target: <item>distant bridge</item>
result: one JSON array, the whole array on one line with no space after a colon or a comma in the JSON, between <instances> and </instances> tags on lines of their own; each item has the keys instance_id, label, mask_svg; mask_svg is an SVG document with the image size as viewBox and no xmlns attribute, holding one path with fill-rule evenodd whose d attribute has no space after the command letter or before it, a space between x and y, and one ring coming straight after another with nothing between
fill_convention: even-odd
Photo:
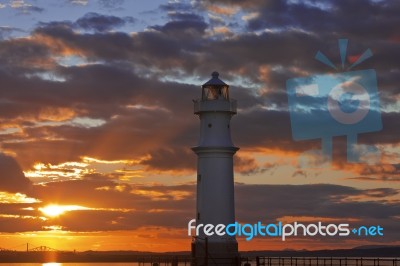
<instances>
[{"instance_id":1,"label":"distant bridge","mask_svg":"<svg viewBox=\"0 0 400 266\"><path fill-rule=\"evenodd\" d=\"M59 250L46 246L40 246L29 249L28 247L29 247L27 244L27 251L35 251L46 252L53 251L58 252Z\"/></svg>"},{"instance_id":2,"label":"distant bridge","mask_svg":"<svg viewBox=\"0 0 400 266\"><path fill-rule=\"evenodd\" d=\"M51 251L55 252L59 252L60 250L55 249L51 247L45 246L35 246L29 243L25 243L27 244L21 244L10 248L6 248L0 247L0 252L15 251L19 250L22 248L27 252L33 252L38 251L43 252L47 252Z\"/></svg>"}]
</instances>

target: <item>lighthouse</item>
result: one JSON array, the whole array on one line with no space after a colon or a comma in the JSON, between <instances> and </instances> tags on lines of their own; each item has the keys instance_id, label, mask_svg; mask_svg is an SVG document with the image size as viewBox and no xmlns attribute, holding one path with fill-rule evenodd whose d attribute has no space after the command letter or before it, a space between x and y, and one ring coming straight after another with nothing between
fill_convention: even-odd
<instances>
[{"instance_id":1,"label":"lighthouse","mask_svg":"<svg viewBox=\"0 0 400 266\"><path fill-rule=\"evenodd\" d=\"M236 114L236 100L230 98L229 91L229 86L220 79L218 72L213 72L211 79L202 86L202 94L200 99L194 100L194 114L198 115L200 122L200 134L198 145L191 149L197 154L197 191L196 214L196 225L204 224L211 224L215 226L219 224L227 225L235 222L234 185L233 157L239 148L234 146L231 138L230 127L231 117ZM226 235L220 236L215 234L211 236L207 236L201 231L198 237L196 237L192 243L192 255L196 265L234 265L238 255L238 245L235 237Z\"/></svg>"}]
</instances>

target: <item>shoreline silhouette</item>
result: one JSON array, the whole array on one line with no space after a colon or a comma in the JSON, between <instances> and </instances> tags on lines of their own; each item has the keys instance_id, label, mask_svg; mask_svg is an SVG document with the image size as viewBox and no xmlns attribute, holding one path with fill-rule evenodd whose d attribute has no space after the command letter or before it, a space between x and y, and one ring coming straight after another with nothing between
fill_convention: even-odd
<instances>
[{"instance_id":1,"label":"shoreline silhouette","mask_svg":"<svg viewBox=\"0 0 400 266\"><path fill-rule=\"evenodd\" d=\"M138 262L145 261L156 258L161 261L165 261L174 259L185 260L190 260L190 251L182 251L161 253L153 252L127 251L85 251L81 252L67 251L10 251L4 250L0 252L0 263L36 263L57 262L61 263L76 262ZM400 246L361 246L350 249L320 250L285 250L273 251L269 250L251 251L243 251L239 253L242 258L271 257L305 257L309 258L336 257L346 257L351 258L355 257L362 258L395 258L400 256Z\"/></svg>"}]
</instances>

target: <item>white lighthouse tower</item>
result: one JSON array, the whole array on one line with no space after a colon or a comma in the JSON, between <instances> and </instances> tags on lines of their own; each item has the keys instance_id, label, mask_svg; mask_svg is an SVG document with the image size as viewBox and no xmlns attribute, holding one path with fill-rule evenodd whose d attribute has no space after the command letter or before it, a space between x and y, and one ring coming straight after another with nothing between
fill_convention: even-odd
<instances>
[{"instance_id":1,"label":"white lighthouse tower","mask_svg":"<svg viewBox=\"0 0 400 266\"><path fill-rule=\"evenodd\" d=\"M236 100L230 99L229 92L229 86L219 79L219 72L213 72L211 79L202 86L202 98L194 101L194 113L200 117L200 137L197 146L191 149L198 155L197 168L197 207L196 224L213 224L214 226L218 224L226 224L235 223L234 187L233 156L239 148L234 146L231 139L230 128L230 121L232 116L236 114ZM214 235L206 237L200 229L200 235L196 238L192 244L192 254L196 261L197 265L202 265L207 261L208 265L235 265L236 258L238 257L238 245L235 237Z\"/></svg>"}]
</instances>

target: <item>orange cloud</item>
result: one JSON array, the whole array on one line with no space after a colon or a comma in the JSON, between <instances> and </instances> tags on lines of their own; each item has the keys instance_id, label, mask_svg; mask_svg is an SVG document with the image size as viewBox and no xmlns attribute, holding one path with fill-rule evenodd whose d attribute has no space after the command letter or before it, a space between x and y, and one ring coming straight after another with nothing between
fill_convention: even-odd
<instances>
[{"instance_id":1,"label":"orange cloud","mask_svg":"<svg viewBox=\"0 0 400 266\"><path fill-rule=\"evenodd\" d=\"M45 46L49 48L52 52L54 57L55 56L70 56L75 55L79 56L84 57L84 51L67 43L63 40L48 36L40 33L37 33L33 35L28 39Z\"/></svg>"},{"instance_id":2,"label":"orange cloud","mask_svg":"<svg viewBox=\"0 0 400 266\"><path fill-rule=\"evenodd\" d=\"M36 203L40 202L40 200L30 197L25 194L21 193L12 193L1 191L0 194L0 203L3 204L12 204L31 203Z\"/></svg>"},{"instance_id":3,"label":"orange cloud","mask_svg":"<svg viewBox=\"0 0 400 266\"><path fill-rule=\"evenodd\" d=\"M237 13L239 9L237 7L229 6L221 6L210 4L208 5L207 6L207 10L210 12L222 15L231 16Z\"/></svg>"},{"instance_id":4,"label":"orange cloud","mask_svg":"<svg viewBox=\"0 0 400 266\"><path fill-rule=\"evenodd\" d=\"M215 33L224 35L228 35L232 34L232 33L228 27L224 26L219 26L221 27L214 27L213 30Z\"/></svg>"},{"instance_id":5,"label":"orange cloud","mask_svg":"<svg viewBox=\"0 0 400 266\"><path fill-rule=\"evenodd\" d=\"M153 190L152 191L150 186L148 189L142 189L144 190L136 189L132 190L131 193L133 194L140 195L151 198L151 200L161 201L162 200L181 200L187 198L192 195L192 193L187 191L175 190L168 190L164 192Z\"/></svg>"},{"instance_id":6,"label":"orange cloud","mask_svg":"<svg viewBox=\"0 0 400 266\"><path fill-rule=\"evenodd\" d=\"M75 117L76 116L76 112L75 110L71 108L59 107L42 107L37 116L39 120L43 121L52 121L57 122L69 120Z\"/></svg>"}]
</instances>

